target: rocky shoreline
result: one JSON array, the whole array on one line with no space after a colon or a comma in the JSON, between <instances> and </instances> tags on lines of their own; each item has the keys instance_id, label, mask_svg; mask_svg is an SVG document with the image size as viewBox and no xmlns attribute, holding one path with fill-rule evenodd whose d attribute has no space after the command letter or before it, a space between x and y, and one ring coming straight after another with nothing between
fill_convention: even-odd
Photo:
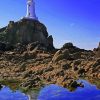
<instances>
[{"instance_id":1,"label":"rocky shoreline","mask_svg":"<svg viewBox=\"0 0 100 100\"><path fill-rule=\"evenodd\" d=\"M38 33L37 37L35 34L33 37L35 36L35 42L30 36L28 39L25 38L28 37L26 33L30 33L32 32L31 30L33 29L29 29L29 22L24 20L25 21L19 22L21 26L19 27L23 26L25 28L15 29L19 26L18 22L16 27L15 27L16 23L10 22L10 24L6 27L0 30L0 38L2 38L2 40L0 43L0 80L7 80L5 81L14 80L20 81L18 85L24 88L24 87L28 89L35 87L39 88L40 87L50 84L55 84L68 88L74 84L77 86L82 86L82 84L79 85L76 81L77 80L81 78L87 79L89 81L93 83L95 82L92 81L98 80L98 83L95 83L97 86L99 89L100 77L100 44L97 49L96 47L94 50L87 50L81 49L75 46L71 43L65 43L62 48L58 49L54 48L53 44L53 40L52 36L48 36L47 30L42 27L45 25L39 26L41 24L35 24L38 22L33 22L33 24L31 23L30 27L35 27L35 32L39 32ZM21 36L16 38L16 43L10 40L14 37L9 37L8 39L8 33L9 35L11 31L11 36L12 36L13 32L17 34L21 34ZM7 41L3 38L3 34L7 39ZM24 39L26 39L27 41L24 44ZM28 26L29 31L26 32ZM40 41L38 40L42 40L42 42ZM37 38L40 37L41 35L41 38ZM21 37L25 36L24 37L24 38ZM26 26L23 25L25 24ZM14 30L16 29L17 31Z\"/></svg>"},{"instance_id":2,"label":"rocky shoreline","mask_svg":"<svg viewBox=\"0 0 100 100\"><path fill-rule=\"evenodd\" d=\"M37 44L38 48L36 46L34 49L29 50L31 43L30 45L27 45L26 47L26 51L23 51L23 53L18 52L11 50L13 51L9 51L1 52L0 61L0 79L3 80L17 80L22 81L21 86L24 87L32 88L33 87L40 87L44 85L51 84L57 84L59 85L67 88L72 81L73 83L75 79L76 80L83 77L83 78L96 79L100 80L100 59L95 57L96 56L94 52L92 51L88 51L81 49L78 48L72 45L72 43L66 43L61 49L57 50L56 49L52 51L45 51L44 49L45 47L38 46ZM27 47L28 49L29 51L27 51ZM32 45L31 47L32 49ZM43 51L42 49L43 47ZM19 51L21 51L20 49Z\"/></svg>"}]
</instances>

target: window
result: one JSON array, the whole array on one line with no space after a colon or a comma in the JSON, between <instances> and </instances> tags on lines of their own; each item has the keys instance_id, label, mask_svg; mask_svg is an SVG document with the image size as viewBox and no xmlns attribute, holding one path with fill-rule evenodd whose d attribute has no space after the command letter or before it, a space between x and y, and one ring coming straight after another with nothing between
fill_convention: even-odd
<instances>
[{"instance_id":1,"label":"window","mask_svg":"<svg viewBox=\"0 0 100 100\"><path fill-rule=\"evenodd\" d=\"M30 17L30 12L29 15Z\"/></svg>"}]
</instances>

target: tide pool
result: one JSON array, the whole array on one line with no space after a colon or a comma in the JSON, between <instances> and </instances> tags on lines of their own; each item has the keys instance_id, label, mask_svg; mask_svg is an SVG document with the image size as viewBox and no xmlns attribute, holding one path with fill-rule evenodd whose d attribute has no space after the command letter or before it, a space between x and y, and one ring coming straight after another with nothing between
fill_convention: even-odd
<instances>
[{"instance_id":1,"label":"tide pool","mask_svg":"<svg viewBox=\"0 0 100 100\"><path fill-rule=\"evenodd\" d=\"M71 92L67 89L57 85L52 84L44 87L45 88L41 88L41 89L38 93L37 95L34 91L29 92L25 94L18 90L14 92L15 91L13 91L8 87L3 87L0 91L0 100L100 100L100 92L99 88L98 90L96 86L91 84L88 82L84 80L80 80L80 82L83 82L84 86L84 88L78 87L75 91Z\"/></svg>"}]
</instances>

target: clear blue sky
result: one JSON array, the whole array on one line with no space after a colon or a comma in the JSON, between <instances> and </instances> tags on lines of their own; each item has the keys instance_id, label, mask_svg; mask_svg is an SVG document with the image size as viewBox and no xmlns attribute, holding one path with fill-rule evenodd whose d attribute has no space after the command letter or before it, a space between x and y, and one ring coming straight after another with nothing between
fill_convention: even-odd
<instances>
[{"instance_id":1,"label":"clear blue sky","mask_svg":"<svg viewBox=\"0 0 100 100\"><path fill-rule=\"evenodd\" d=\"M40 21L46 25L48 30L49 34L53 35L54 39L54 44L56 47L60 47L66 42L73 42L74 44L75 45L81 48L90 49L94 49L92 48L97 47L98 43L100 40L100 0L35 0L36 2L36 13ZM18 21L21 18L26 15L26 1L28 0L0 0L0 27L6 26L10 20Z\"/></svg>"}]
</instances>

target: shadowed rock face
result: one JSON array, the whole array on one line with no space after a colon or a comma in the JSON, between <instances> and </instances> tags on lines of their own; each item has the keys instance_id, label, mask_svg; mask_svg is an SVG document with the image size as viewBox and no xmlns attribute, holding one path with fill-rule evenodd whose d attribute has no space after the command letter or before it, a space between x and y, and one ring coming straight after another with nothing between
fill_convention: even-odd
<instances>
[{"instance_id":1,"label":"shadowed rock face","mask_svg":"<svg viewBox=\"0 0 100 100\"><path fill-rule=\"evenodd\" d=\"M7 42L14 45L18 43L25 44L27 44L38 41L39 42L46 46L51 46L52 49L53 47L53 40L52 36L48 36L48 33L46 27L41 23L39 21L27 19L21 19L20 21L16 22L10 21L7 27L0 29L0 41L3 42L7 43Z\"/></svg>"},{"instance_id":2,"label":"shadowed rock face","mask_svg":"<svg viewBox=\"0 0 100 100\"><path fill-rule=\"evenodd\" d=\"M95 49L93 50L96 55L97 59L98 58L100 57L100 41L99 44L97 48L93 48Z\"/></svg>"}]
</instances>

